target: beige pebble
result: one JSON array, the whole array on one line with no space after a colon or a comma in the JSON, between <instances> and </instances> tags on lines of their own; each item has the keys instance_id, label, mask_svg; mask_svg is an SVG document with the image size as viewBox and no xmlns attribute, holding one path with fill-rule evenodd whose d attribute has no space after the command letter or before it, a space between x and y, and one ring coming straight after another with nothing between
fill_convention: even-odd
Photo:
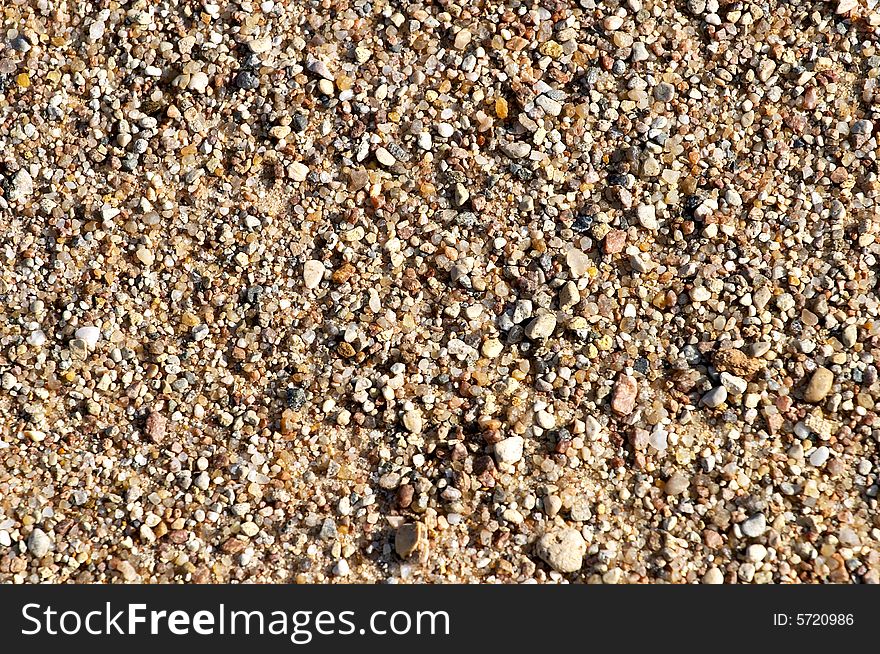
<instances>
[{"instance_id":1,"label":"beige pebble","mask_svg":"<svg viewBox=\"0 0 880 654\"><path fill-rule=\"evenodd\" d=\"M834 381L834 376L832 372L824 367L820 366L815 371L812 376L804 393L804 398L807 402L814 403L818 403L824 400L831 391Z\"/></svg>"}]
</instances>

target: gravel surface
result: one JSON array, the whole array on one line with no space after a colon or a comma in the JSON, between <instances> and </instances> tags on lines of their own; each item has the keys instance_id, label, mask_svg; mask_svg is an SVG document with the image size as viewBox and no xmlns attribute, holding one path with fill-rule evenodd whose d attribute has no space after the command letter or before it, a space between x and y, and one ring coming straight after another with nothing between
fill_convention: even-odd
<instances>
[{"instance_id":1,"label":"gravel surface","mask_svg":"<svg viewBox=\"0 0 880 654\"><path fill-rule=\"evenodd\" d=\"M6 0L0 14L0 582L477 582L876 583L880 578L878 487L880 312L879 129L880 9L876 0L601 0L469 3L350 0L255 2Z\"/></svg>"}]
</instances>

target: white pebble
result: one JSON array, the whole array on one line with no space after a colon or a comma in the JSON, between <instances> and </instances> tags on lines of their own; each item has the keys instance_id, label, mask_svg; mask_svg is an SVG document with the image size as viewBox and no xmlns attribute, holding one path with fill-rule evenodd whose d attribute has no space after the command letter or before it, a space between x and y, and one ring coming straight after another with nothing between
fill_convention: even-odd
<instances>
[{"instance_id":1,"label":"white pebble","mask_svg":"<svg viewBox=\"0 0 880 654\"><path fill-rule=\"evenodd\" d=\"M516 463L522 459L524 448L524 439L520 436L511 436L495 444L494 449L496 459L499 463L503 463L511 465Z\"/></svg>"},{"instance_id":2,"label":"white pebble","mask_svg":"<svg viewBox=\"0 0 880 654\"><path fill-rule=\"evenodd\" d=\"M203 72L199 71L192 74L188 84L188 88L198 93L204 93L207 89L209 82L209 77Z\"/></svg>"},{"instance_id":3,"label":"white pebble","mask_svg":"<svg viewBox=\"0 0 880 654\"><path fill-rule=\"evenodd\" d=\"M811 464L816 467L819 467L825 464L829 458L830 452L829 448L825 446L820 446L813 451L810 455L809 460Z\"/></svg>"},{"instance_id":4,"label":"white pebble","mask_svg":"<svg viewBox=\"0 0 880 654\"><path fill-rule=\"evenodd\" d=\"M306 288L311 289L317 288L321 282L326 272L326 270L322 262L317 260L310 260L305 262L303 269L303 277Z\"/></svg>"},{"instance_id":5,"label":"white pebble","mask_svg":"<svg viewBox=\"0 0 880 654\"><path fill-rule=\"evenodd\" d=\"M76 330L74 337L85 342L89 348L95 348L100 337L100 331L98 327L94 326L85 326Z\"/></svg>"}]
</instances>

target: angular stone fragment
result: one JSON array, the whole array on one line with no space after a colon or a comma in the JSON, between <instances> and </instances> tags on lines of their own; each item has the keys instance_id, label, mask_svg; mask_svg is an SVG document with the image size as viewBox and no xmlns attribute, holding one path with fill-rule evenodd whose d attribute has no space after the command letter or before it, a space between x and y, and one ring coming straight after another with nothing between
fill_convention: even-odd
<instances>
[{"instance_id":1,"label":"angular stone fragment","mask_svg":"<svg viewBox=\"0 0 880 654\"><path fill-rule=\"evenodd\" d=\"M206 73L199 71L192 74L188 83L188 88L198 93L205 93L210 81Z\"/></svg>"},{"instance_id":2,"label":"angular stone fragment","mask_svg":"<svg viewBox=\"0 0 880 654\"><path fill-rule=\"evenodd\" d=\"M566 253L566 262L570 269L573 276L577 278L583 277L592 264L592 262L588 255L578 249L573 248Z\"/></svg>"},{"instance_id":3,"label":"angular stone fragment","mask_svg":"<svg viewBox=\"0 0 880 654\"><path fill-rule=\"evenodd\" d=\"M551 336L556 327L557 322L556 317L553 313L546 313L538 316L526 326L525 331L526 336L531 339L536 340L547 338Z\"/></svg>"},{"instance_id":4,"label":"angular stone fragment","mask_svg":"<svg viewBox=\"0 0 880 654\"><path fill-rule=\"evenodd\" d=\"M580 295L577 286L574 282L569 281L560 289L559 296L559 305L561 309L567 309L577 304L580 300Z\"/></svg>"},{"instance_id":5,"label":"angular stone fragment","mask_svg":"<svg viewBox=\"0 0 880 654\"><path fill-rule=\"evenodd\" d=\"M659 224L656 217L656 210L654 206L649 204L643 204L638 207L636 211L639 222L644 228L653 231L659 229Z\"/></svg>"},{"instance_id":6,"label":"angular stone fragment","mask_svg":"<svg viewBox=\"0 0 880 654\"><path fill-rule=\"evenodd\" d=\"M847 14L858 8L859 4L858 0L838 0L836 11L837 15L842 15Z\"/></svg>"},{"instance_id":7,"label":"angular stone fragment","mask_svg":"<svg viewBox=\"0 0 880 654\"><path fill-rule=\"evenodd\" d=\"M520 436L512 436L502 440L495 444L494 449L495 457L498 462L512 465L520 461L523 455L524 447L524 439Z\"/></svg>"},{"instance_id":8,"label":"angular stone fragment","mask_svg":"<svg viewBox=\"0 0 880 654\"><path fill-rule=\"evenodd\" d=\"M603 251L607 254L613 254L622 251L626 243L626 231L611 229L606 235L603 244Z\"/></svg>"},{"instance_id":9,"label":"angular stone fragment","mask_svg":"<svg viewBox=\"0 0 880 654\"><path fill-rule=\"evenodd\" d=\"M263 37L250 40L247 45L251 52L255 54L262 54L269 51L272 46L272 38L268 36Z\"/></svg>"},{"instance_id":10,"label":"angular stone fragment","mask_svg":"<svg viewBox=\"0 0 880 654\"><path fill-rule=\"evenodd\" d=\"M401 525L397 530L395 536L395 551L401 558L405 559L411 556L415 552L424 548L427 543L427 529L424 523L419 522Z\"/></svg>"},{"instance_id":11,"label":"angular stone fragment","mask_svg":"<svg viewBox=\"0 0 880 654\"><path fill-rule=\"evenodd\" d=\"M638 384L634 377L627 375L620 375L615 386L612 396L611 403L611 407L614 412L623 415L628 415L634 410L638 392Z\"/></svg>"},{"instance_id":12,"label":"angular stone fragment","mask_svg":"<svg viewBox=\"0 0 880 654\"><path fill-rule=\"evenodd\" d=\"M502 151L511 158L520 159L528 156L531 151L531 147L528 143L518 142L512 142L502 146Z\"/></svg>"}]
</instances>

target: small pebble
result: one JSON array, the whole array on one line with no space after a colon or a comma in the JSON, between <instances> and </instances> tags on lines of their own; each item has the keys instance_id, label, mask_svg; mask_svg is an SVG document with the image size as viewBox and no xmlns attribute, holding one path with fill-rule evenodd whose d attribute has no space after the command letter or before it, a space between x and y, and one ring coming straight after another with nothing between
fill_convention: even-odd
<instances>
[{"instance_id":1,"label":"small pebble","mask_svg":"<svg viewBox=\"0 0 880 654\"><path fill-rule=\"evenodd\" d=\"M494 451L496 459L499 463L514 465L522 459L524 450L524 439L519 436L512 436L496 443L494 447Z\"/></svg>"},{"instance_id":2,"label":"small pebble","mask_svg":"<svg viewBox=\"0 0 880 654\"><path fill-rule=\"evenodd\" d=\"M741 528L744 535L751 538L757 538L764 534L767 528L765 516L759 513L747 519L741 524Z\"/></svg>"},{"instance_id":3,"label":"small pebble","mask_svg":"<svg viewBox=\"0 0 880 654\"><path fill-rule=\"evenodd\" d=\"M541 536L536 543L536 554L555 570L563 574L577 572L582 566L587 546L581 534L577 530L569 528L552 530Z\"/></svg>"},{"instance_id":4,"label":"small pebble","mask_svg":"<svg viewBox=\"0 0 880 654\"><path fill-rule=\"evenodd\" d=\"M78 329L74 332L74 337L83 341L91 349L95 348L101 336L100 331L98 327L89 325L90 326L85 326Z\"/></svg>"},{"instance_id":5,"label":"small pebble","mask_svg":"<svg viewBox=\"0 0 880 654\"><path fill-rule=\"evenodd\" d=\"M824 367L820 366L815 371L812 376L804 393L804 400L811 403L818 403L822 401L827 397L831 390L834 382L834 376L832 372Z\"/></svg>"},{"instance_id":6,"label":"small pebble","mask_svg":"<svg viewBox=\"0 0 880 654\"><path fill-rule=\"evenodd\" d=\"M28 550L34 557L38 559L47 555L52 548L53 544L49 536L41 528L34 528L27 540L27 546Z\"/></svg>"},{"instance_id":7,"label":"small pebble","mask_svg":"<svg viewBox=\"0 0 880 654\"><path fill-rule=\"evenodd\" d=\"M318 287L326 274L326 270L324 265L321 261L315 260L310 260L305 262L303 269L303 278L306 289L314 289Z\"/></svg>"}]
</instances>

